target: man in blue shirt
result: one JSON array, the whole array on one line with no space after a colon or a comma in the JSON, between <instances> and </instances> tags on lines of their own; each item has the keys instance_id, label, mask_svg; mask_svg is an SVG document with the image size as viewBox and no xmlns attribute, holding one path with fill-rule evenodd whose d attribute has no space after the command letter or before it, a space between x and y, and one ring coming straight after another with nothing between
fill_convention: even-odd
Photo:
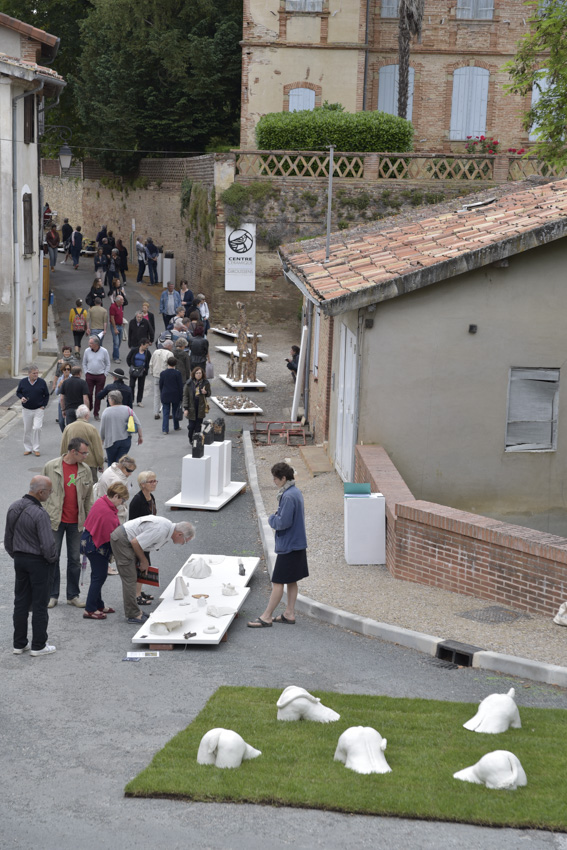
<instances>
[{"instance_id":1,"label":"man in blue shirt","mask_svg":"<svg viewBox=\"0 0 567 850\"><path fill-rule=\"evenodd\" d=\"M24 455L34 454L39 457L40 434L43 423L44 412L49 400L49 391L45 380L39 377L39 367L35 364L31 364L28 368L28 377L22 379L19 383L16 394L21 399L24 428Z\"/></svg>"},{"instance_id":2,"label":"man in blue shirt","mask_svg":"<svg viewBox=\"0 0 567 850\"><path fill-rule=\"evenodd\" d=\"M182 304L181 295L175 288L175 284L172 282L168 282L167 287L162 294L160 299L159 310L163 317L165 330L168 326L168 325L175 315L178 309Z\"/></svg>"}]
</instances>

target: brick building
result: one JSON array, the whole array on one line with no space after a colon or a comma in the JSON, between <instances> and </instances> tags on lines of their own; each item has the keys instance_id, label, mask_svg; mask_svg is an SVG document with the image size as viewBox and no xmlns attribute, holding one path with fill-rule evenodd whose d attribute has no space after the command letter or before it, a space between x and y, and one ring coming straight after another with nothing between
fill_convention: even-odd
<instances>
[{"instance_id":1,"label":"brick building","mask_svg":"<svg viewBox=\"0 0 567 850\"><path fill-rule=\"evenodd\" d=\"M393 114L397 112L398 0L244 0L241 148L255 149L254 127L261 116L269 112L311 109L325 102L340 102L348 112L379 109ZM527 147L529 136L521 126L521 114L530 107L530 99L505 95L504 86L509 76L501 67L514 56L516 44L529 30L529 9L519 0L426 0L421 44L412 42L408 115L415 127L416 150L461 151L467 136L484 135L499 138L501 149Z\"/></svg>"}]
</instances>

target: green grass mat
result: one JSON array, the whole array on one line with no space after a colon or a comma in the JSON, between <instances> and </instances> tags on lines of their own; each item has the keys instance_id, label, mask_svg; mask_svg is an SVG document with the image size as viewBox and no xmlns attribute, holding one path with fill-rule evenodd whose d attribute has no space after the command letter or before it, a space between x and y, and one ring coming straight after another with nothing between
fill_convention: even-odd
<instances>
[{"instance_id":1,"label":"green grass mat","mask_svg":"<svg viewBox=\"0 0 567 850\"><path fill-rule=\"evenodd\" d=\"M328 724L276 721L276 703L282 689L220 687L193 722L157 753L148 767L126 786L126 796L183 798L200 801L241 802L313 808L345 812L464 822L484 825L567 830L567 746L565 738L566 712L559 709L520 708L522 728L494 736L468 732L461 725L476 713L476 704L317 692L323 703L341 714L340 721ZM385 755L393 773L381 775L359 775L333 759L339 735L349 726L373 726L389 741ZM511 750L520 760L528 778L528 786L514 791L497 791L452 779L452 773L478 761L482 755L497 749ZM196 756L201 737L214 726L232 729L263 754L255 760L246 761L236 770L197 765Z\"/></svg>"}]
</instances>

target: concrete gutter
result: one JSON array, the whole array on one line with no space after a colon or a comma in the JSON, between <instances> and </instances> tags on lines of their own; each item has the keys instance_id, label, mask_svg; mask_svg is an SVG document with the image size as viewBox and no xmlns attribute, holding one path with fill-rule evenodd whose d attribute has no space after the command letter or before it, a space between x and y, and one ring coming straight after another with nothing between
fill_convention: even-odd
<instances>
[{"instance_id":1,"label":"concrete gutter","mask_svg":"<svg viewBox=\"0 0 567 850\"><path fill-rule=\"evenodd\" d=\"M300 594L297 598L296 610L303 614L365 636L374 637L419 651L435 657L437 653L437 647L445 638L434 636L400 627L387 624L321 603ZM481 650L474 653L472 660L473 667L567 688L567 668L485 650ZM243 440L246 468L256 508L261 539L270 576L272 575L275 563L274 534L268 523L268 519L259 486L256 465L250 432L243 430Z\"/></svg>"}]
</instances>

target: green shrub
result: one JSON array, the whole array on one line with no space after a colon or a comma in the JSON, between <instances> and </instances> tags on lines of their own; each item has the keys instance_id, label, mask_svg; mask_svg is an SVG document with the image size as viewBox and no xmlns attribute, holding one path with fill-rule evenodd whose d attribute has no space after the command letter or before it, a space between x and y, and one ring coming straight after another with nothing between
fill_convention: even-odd
<instances>
[{"instance_id":1,"label":"green shrub","mask_svg":"<svg viewBox=\"0 0 567 850\"><path fill-rule=\"evenodd\" d=\"M410 121L378 111L366 111L355 113L342 112L327 108L317 108L296 112L268 113L261 118L256 126L256 139L259 150L325 150L331 141L339 152L393 151L398 152L411 150L414 130Z\"/></svg>"},{"instance_id":2,"label":"green shrub","mask_svg":"<svg viewBox=\"0 0 567 850\"><path fill-rule=\"evenodd\" d=\"M349 222L346 220L342 219L338 221L338 229L341 230L347 229L349 226Z\"/></svg>"},{"instance_id":3,"label":"green shrub","mask_svg":"<svg viewBox=\"0 0 567 850\"><path fill-rule=\"evenodd\" d=\"M313 192L308 190L301 193L301 198L309 207L313 208L317 205L318 201L318 196Z\"/></svg>"},{"instance_id":4,"label":"green shrub","mask_svg":"<svg viewBox=\"0 0 567 850\"><path fill-rule=\"evenodd\" d=\"M436 204L442 202L445 198L445 194L442 192L426 192L424 197L427 204Z\"/></svg>"},{"instance_id":5,"label":"green shrub","mask_svg":"<svg viewBox=\"0 0 567 850\"><path fill-rule=\"evenodd\" d=\"M261 212L265 204L279 194L270 181L256 181L246 185L235 182L221 194L220 199L224 206L226 222L232 227L238 227L246 215L254 217L254 212L250 209L254 205L257 215Z\"/></svg>"}]
</instances>

